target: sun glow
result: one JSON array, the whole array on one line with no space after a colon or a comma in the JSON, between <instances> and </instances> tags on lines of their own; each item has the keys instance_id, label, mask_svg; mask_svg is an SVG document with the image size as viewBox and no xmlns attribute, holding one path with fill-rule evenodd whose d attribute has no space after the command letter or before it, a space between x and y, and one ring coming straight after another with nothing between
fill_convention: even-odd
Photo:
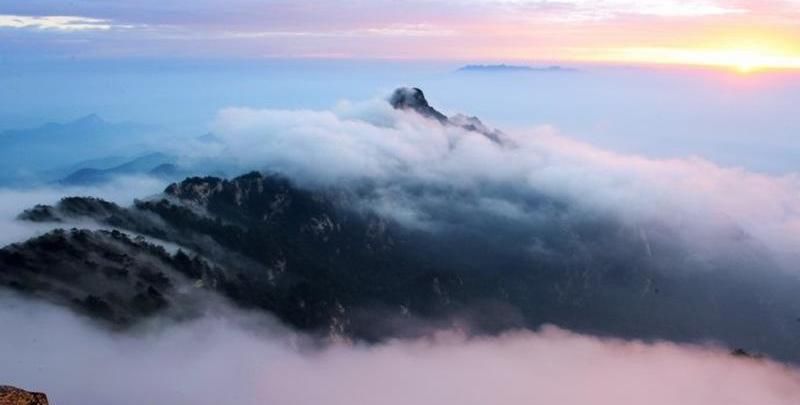
<instances>
[{"instance_id":1,"label":"sun glow","mask_svg":"<svg viewBox=\"0 0 800 405\"><path fill-rule=\"evenodd\" d=\"M719 49L707 48L688 49L680 48L626 48L615 52L612 58L627 62L688 65L719 67L733 69L741 73L749 73L762 70L781 69L800 69L800 55L794 54L788 50L781 49L750 47L732 47Z\"/></svg>"}]
</instances>

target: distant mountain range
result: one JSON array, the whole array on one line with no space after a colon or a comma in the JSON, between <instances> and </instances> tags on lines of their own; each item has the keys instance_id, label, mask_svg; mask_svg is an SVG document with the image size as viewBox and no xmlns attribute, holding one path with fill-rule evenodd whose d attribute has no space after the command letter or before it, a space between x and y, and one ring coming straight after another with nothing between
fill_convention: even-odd
<instances>
[{"instance_id":1,"label":"distant mountain range","mask_svg":"<svg viewBox=\"0 0 800 405\"><path fill-rule=\"evenodd\" d=\"M167 179L175 179L179 177L185 177L189 173L179 168L176 164L177 158L163 153L156 152L146 154L106 169L99 169L88 167L79 169L58 180L58 183L64 185L93 185L105 183L112 180L116 177L128 175L145 175Z\"/></svg>"},{"instance_id":2,"label":"distant mountain range","mask_svg":"<svg viewBox=\"0 0 800 405\"><path fill-rule=\"evenodd\" d=\"M109 123L93 113L68 123L50 123L34 128L0 132L0 183L19 181L24 182L32 181L57 168L72 165L83 160L98 159L106 159L110 156L140 152L144 153L148 149L140 143L150 135L156 134L161 130L154 126L131 123Z\"/></svg>"},{"instance_id":3,"label":"distant mountain range","mask_svg":"<svg viewBox=\"0 0 800 405\"><path fill-rule=\"evenodd\" d=\"M29 186L49 184L68 186L86 186L106 183L120 176L148 176L173 181L198 173L195 169L178 165L178 156L159 150L158 138L164 129L154 126L131 123L109 123L93 113L77 120L62 124L50 123L31 129L11 130L0 133L0 186ZM212 133L193 138L196 142L207 143L218 142ZM218 167L213 173L220 174Z\"/></svg>"},{"instance_id":4,"label":"distant mountain range","mask_svg":"<svg viewBox=\"0 0 800 405\"><path fill-rule=\"evenodd\" d=\"M458 69L458 72L525 72L550 72L554 73L561 72L577 72L578 70L574 68L565 67L554 65L542 67L538 67L522 65L493 64L495 65L467 65Z\"/></svg>"}]
</instances>

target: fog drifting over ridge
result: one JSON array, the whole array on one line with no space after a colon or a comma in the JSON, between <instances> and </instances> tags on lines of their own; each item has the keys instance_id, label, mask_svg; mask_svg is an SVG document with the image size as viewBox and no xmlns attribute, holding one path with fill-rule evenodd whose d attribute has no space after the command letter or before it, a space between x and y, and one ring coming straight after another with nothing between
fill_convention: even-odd
<instances>
[{"instance_id":1,"label":"fog drifting over ridge","mask_svg":"<svg viewBox=\"0 0 800 405\"><path fill-rule=\"evenodd\" d=\"M309 340L279 326L264 316L226 310L192 322L158 326L158 321L132 335L111 334L60 308L5 295L0 298L0 321L4 326L4 339L0 340L0 353L5 365L0 371L3 382L46 390L55 403L113 403L118 404L163 403L214 404L224 402L247 404L279 403L320 404L382 403L387 404L489 404L557 403L563 405L592 403L601 405L670 404L704 405L733 403L793 405L800 396L800 372L773 362L732 356L722 349L661 343L648 344L578 335L549 326L537 332L511 332L495 338L469 338L456 331L445 331L426 339L393 341L372 347L342 343L319 347L306 344Z\"/></svg>"},{"instance_id":2,"label":"fog drifting over ridge","mask_svg":"<svg viewBox=\"0 0 800 405\"><path fill-rule=\"evenodd\" d=\"M262 110L246 108L227 108L218 113L213 129L219 140L215 148L206 148L200 157L211 157L247 168L261 168L283 172L303 182L330 184L366 178L387 184L399 182L453 186L471 190L506 189L524 193L541 193L566 200L584 209L610 214L632 224L654 221L664 222L688 235L699 245L721 245L727 239L753 238L751 242L764 246L786 264L790 264L800 248L800 178L797 173L769 175L738 168L720 166L699 157L680 159L656 159L607 151L562 135L557 128L544 127L506 132L507 142L500 146L478 133L451 126L443 126L410 112L393 110L383 99L358 103L342 102L330 111L293 110ZM402 199L389 195L386 201L399 214L418 222L425 219L415 218L414 201L403 209ZM500 202L507 210L514 211L513 202Z\"/></svg>"},{"instance_id":3,"label":"fog drifting over ridge","mask_svg":"<svg viewBox=\"0 0 800 405\"><path fill-rule=\"evenodd\" d=\"M166 185L163 181L150 177L138 176L123 176L115 179L109 183L95 186L37 186L33 188L0 188L0 227L3 231L0 235L0 247L13 243L22 241L48 231L57 226L64 227L77 226L93 228L97 225L87 224L37 224L26 221L21 221L16 218L22 211L38 204L52 204L65 197L76 196L91 196L105 199L126 206L132 204L134 199L147 197L153 194L161 192Z\"/></svg>"}]
</instances>

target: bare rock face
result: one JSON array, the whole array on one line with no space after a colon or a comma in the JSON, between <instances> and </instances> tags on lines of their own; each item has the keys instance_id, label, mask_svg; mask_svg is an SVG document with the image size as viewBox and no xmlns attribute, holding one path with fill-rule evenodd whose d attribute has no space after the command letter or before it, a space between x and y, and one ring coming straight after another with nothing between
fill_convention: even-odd
<instances>
[{"instance_id":1,"label":"bare rock face","mask_svg":"<svg viewBox=\"0 0 800 405\"><path fill-rule=\"evenodd\" d=\"M17 388L9 386L0 386L0 405L48 405L49 403L46 395L42 393L30 392Z\"/></svg>"},{"instance_id":2,"label":"bare rock face","mask_svg":"<svg viewBox=\"0 0 800 405\"><path fill-rule=\"evenodd\" d=\"M448 119L445 115L430 106L423 93L419 88L405 88L397 88L389 99L390 104L396 109L410 109L428 118L434 119L442 123L446 123Z\"/></svg>"},{"instance_id":3,"label":"bare rock face","mask_svg":"<svg viewBox=\"0 0 800 405\"><path fill-rule=\"evenodd\" d=\"M405 110L411 110L427 118L435 120L444 125L448 125L462 128L466 130L479 133L485 136L494 142L499 144L503 143L504 134L498 130L489 128L482 123L477 117L471 117L460 114L448 118L447 116L437 110L428 103L422 90L418 88L402 87L395 90L388 100L394 109Z\"/></svg>"}]
</instances>

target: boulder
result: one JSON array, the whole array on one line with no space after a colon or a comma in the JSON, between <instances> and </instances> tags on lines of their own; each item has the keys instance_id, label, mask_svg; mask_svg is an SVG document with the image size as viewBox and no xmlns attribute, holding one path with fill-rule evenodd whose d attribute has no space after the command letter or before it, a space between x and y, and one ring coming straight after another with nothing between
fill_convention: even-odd
<instances>
[{"instance_id":1,"label":"boulder","mask_svg":"<svg viewBox=\"0 0 800 405\"><path fill-rule=\"evenodd\" d=\"M49 403L47 397L44 393L32 392L27 391L11 386L0 386L0 405L48 405Z\"/></svg>"}]
</instances>

